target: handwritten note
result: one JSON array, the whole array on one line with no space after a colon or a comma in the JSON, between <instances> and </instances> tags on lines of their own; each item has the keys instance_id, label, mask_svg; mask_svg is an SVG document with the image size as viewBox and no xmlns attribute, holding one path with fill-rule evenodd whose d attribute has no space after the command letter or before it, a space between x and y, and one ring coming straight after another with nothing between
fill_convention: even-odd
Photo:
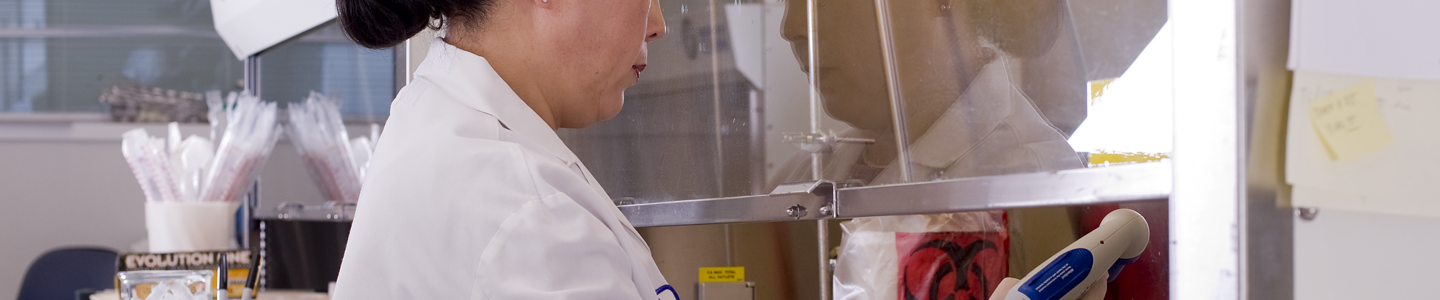
<instances>
[{"instance_id":1,"label":"handwritten note","mask_svg":"<svg viewBox=\"0 0 1440 300\"><path fill-rule=\"evenodd\" d=\"M1307 105L1311 122L1318 132L1332 159L1341 161L1353 159L1386 147L1395 142L1394 138L1385 122L1376 99L1375 84L1371 79L1312 101Z\"/></svg>"},{"instance_id":2,"label":"handwritten note","mask_svg":"<svg viewBox=\"0 0 1440 300\"><path fill-rule=\"evenodd\" d=\"M1422 216L1440 218L1440 202L1435 199L1440 191L1440 156L1434 155L1440 144L1435 128L1440 128L1440 81L1432 81L1388 78L1368 78L1364 76L1295 71L1286 136L1286 182L1295 187L1292 196L1292 205L1377 213ZM1319 121L1312 120L1311 101L1346 90L1373 79L1375 102L1394 141L1384 148L1348 161L1338 161L1327 143L1335 143L1332 137L1322 141ZM1307 189L1319 192L1301 192Z\"/></svg>"}]
</instances>

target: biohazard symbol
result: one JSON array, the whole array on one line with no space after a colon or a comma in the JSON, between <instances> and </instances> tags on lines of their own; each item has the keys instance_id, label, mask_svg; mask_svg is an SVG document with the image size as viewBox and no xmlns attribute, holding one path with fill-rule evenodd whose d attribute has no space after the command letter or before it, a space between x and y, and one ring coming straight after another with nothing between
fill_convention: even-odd
<instances>
[{"instance_id":1,"label":"biohazard symbol","mask_svg":"<svg viewBox=\"0 0 1440 300\"><path fill-rule=\"evenodd\" d=\"M962 246L947 240L936 239L917 246L909 253L912 257L924 251L940 251L944 255L926 266L919 266L924 269L914 279L911 270L904 269L911 266L902 265L900 285L903 295L903 300L921 300L912 288L925 289L922 294L923 300L957 300L957 296L969 300L980 300L990 294L991 285L981 264L976 264L975 259L982 252L988 250L999 251L994 242L987 240L976 240ZM978 286L971 286L972 275ZM953 278L953 284L947 284L946 279ZM950 287L943 291L941 287Z\"/></svg>"}]
</instances>

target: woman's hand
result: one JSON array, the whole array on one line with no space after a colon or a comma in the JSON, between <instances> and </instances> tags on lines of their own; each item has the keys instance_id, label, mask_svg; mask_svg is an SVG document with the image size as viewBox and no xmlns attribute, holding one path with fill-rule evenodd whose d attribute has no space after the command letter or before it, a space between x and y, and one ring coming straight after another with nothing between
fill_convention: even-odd
<instances>
[{"instance_id":1,"label":"woman's hand","mask_svg":"<svg viewBox=\"0 0 1440 300\"><path fill-rule=\"evenodd\" d=\"M1108 276L1108 272L1093 283L1090 287L1078 300L1103 300L1107 291ZM1015 278L1007 277L1000 282L996 288L996 291L990 296L989 300L1004 300L1008 294L1009 290L1013 288L1020 280Z\"/></svg>"}]
</instances>

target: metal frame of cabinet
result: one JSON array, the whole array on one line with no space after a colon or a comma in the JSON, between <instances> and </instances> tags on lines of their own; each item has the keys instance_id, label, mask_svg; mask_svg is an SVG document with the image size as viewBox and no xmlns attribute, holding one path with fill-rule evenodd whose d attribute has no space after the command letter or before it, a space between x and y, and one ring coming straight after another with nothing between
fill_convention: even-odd
<instances>
[{"instance_id":1,"label":"metal frame of cabinet","mask_svg":"<svg viewBox=\"0 0 1440 300\"><path fill-rule=\"evenodd\" d=\"M1050 172L945 180L939 181L839 189L819 188L798 192L786 192L764 195L620 205L620 209L636 227L651 227L731 223L834 219L846 219L858 217L974 211L1049 206L1082 205L1143 200L1163 199L1171 195L1173 165L1167 161L1101 168L1078 169Z\"/></svg>"}]
</instances>

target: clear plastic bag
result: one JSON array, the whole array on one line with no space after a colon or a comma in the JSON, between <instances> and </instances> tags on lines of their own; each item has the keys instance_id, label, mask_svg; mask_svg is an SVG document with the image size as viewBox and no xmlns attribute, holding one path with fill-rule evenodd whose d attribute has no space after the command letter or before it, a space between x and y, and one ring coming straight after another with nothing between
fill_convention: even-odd
<instances>
[{"instance_id":1,"label":"clear plastic bag","mask_svg":"<svg viewBox=\"0 0 1440 300\"><path fill-rule=\"evenodd\" d=\"M833 285L834 299L947 299L950 295L957 299L985 299L1008 273L1009 234L1006 229L1007 217L1004 211L858 218L841 223L844 234L834 272Z\"/></svg>"}]
</instances>

